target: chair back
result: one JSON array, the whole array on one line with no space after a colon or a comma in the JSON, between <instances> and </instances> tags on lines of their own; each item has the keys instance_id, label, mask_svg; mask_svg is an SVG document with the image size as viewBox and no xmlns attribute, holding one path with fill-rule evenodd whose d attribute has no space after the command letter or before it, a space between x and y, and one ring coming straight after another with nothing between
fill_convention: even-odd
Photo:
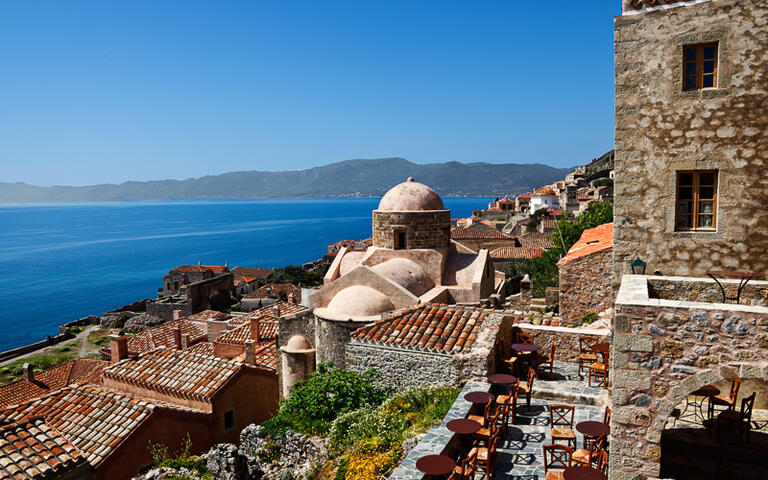
<instances>
[{"instance_id":1,"label":"chair back","mask_svg":"<svg viewBox=\"0 0 768 480\"><path fill-rule=\"evenodd\" d=\"M603 448L597 453L597 468L600 472L605 474L608 466L609 455L607 449ZM715 478L720 478L719 476Z\"/></svg>"},{"instance_id":2,"label":"chair back","mask_svg":"<svg viewBox=\"0 0 768 480\"><path fill-rule=\"evenodd\" d=\"M556 349L557 342L554 340L552 340L550 352L550 361L554 362L555 357Z\"/></svg>"},{"instance_id":3,"label":"chair back","mask_svg":"<svg viewBox=\"0 0 768 480\"><path fill-rule=\"evenodd\" d=\"M579 338L579 342L580 354L589 353L593 353L593 347L598 341L598 337L587 336L583 336Z\"/></svg>"},{"instance_id":4,"label":"chair back","mask_svg":"<svg viewBox=\"0 0 768 480\"><path fill-rule=\"evenodd\" d=\"M756 392L753 392L750 396L743 399L741 405L741 418L747 422L751 422L751 417L755 401L756 396Z\"/></svg>"},{"instance_id":5,"label":"chair back","mask_svg":"<svg viewBox=\"0 0 768 480\"><path fill-rule=\"evenodd\" d=\"M534 336L535 335L527 333L519 332L517 334L517 343L522 344L529 345L533 345L534 340Z\"/></svg>"},{"instance_id":6,"label":"chair back","mask_svg":"<svg viewBox=\"0 0 768 480\"><path fill-rule=\"evenodd\" d=\"M491 398L486 404L484 408L483 416L484 422L484 426L487 426L491 412L494 400L492 396Z\"/></svg>"},{"instance_id":7,"label":"chair back","mask_svg":"<svg viewBox=\"0 0 768 480\"><path fill-rule=\"evenodd\" d=\"M496 428L496 430L490 437L488 443L488 462L492 462L496 452L497 448L497 444L500 437L500 430Z\"/></svg>"},{"instance_id":8,"label":"chair back","mask_svg":"<svg viewBox=\"0 0 768 480\"><path fill-rule=\"evenodd\" d=\"M734 404L738 394L740 388L741 378L734 378L732 381L729 398Z\"/></svg>"},{"instance_id":9,"label":"chair back","mask_svg":"<svg viewBox=\"0 0 768 480\"><path fill-rule=\"evenodd\" d=\"M573 426L575 407L571 405L558 404L549 406L550 427L565 427L572 428Z\"/></svg>"},{"instance_id":10,"label":"chair back","mask_svg":"<svg viewBox=\"0 0 768 480\"><path fill-rule=\"evenodd\" d=\"M527 379L527 385L529 393L532 393L532 387L534 379L536 373L534 369L530 367L529 367Z\"/></svg>"},{"instance_id":11,"label":"chair back","mask_svg":"<svg viewBox=\"0 0 768 480\"><path fill-rule=\"evenodd\" d=\"M474 476L477 472L477 467L478 461L477 454L477 450L473 450L461 463L461 473L459 478L462 480L468 479Z\"/></svg>"},{"instance_id":12,"label":"chair back","mask_svg":"<svg viewBox=\"0 0 768 480\"><path fill-rule=\"evenodd\" d=\"M549 469L559 469L563 470L571 466L572 466L571 457L573 451L573 447L557 444L550 445L542 445L543 451L545 473L549 471Z\"/></svg>"},{"instance_id":13,"label":"chair back","mask_svg":"<svg viewBox=\"0 0 768 480\"><path fill-rule=\"evenodd\" d=\"M610 406L606 406L605 409L604 413L603 422L604 424L608 425L610 424L611 414L611 410Z\"/></svg>"},{"instance_id":14,"label":"chair back","mask_svg":"<svg viewBox=\"0 0 768 480\"><path fill-rule=\"evenodd\" d=\"M590 445L588 460L590 465L594 460L598 460L600 451L605 449L606 435L604 434L596 438Z\"/></svg>"}]
</instances>

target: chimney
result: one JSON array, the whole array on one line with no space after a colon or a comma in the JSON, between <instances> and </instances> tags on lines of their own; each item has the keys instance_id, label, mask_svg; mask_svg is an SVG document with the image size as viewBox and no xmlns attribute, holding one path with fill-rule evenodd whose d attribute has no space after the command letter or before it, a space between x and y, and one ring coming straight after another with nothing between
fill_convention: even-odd
<instances>
[{"instance_id":1,"label":"chimney","mask_svg":"<svg viewBox=\"0 0 768 480\"><path fill-rule=\"evenodd\" d=\"M257 343L260 341L260 320L258 317L250 320L250 339Z\"/></svg>"},{"instance_id":2,"label":"chimney","mask_svg":"<svg viewBox=\"0 0 768 480\"><path fill-rule=\"evenodd\" d=\"M255 341L251 339L247 339L244 344L245 356L245 364L251 366L255 365L255 352L254 354L255 346Z\"/></svg>"},{"instance_id":3,"label":"chimney","mask_svg":"<svg viewBox=\"0 0 768 480\"><path fill-rule=\"evenodd\" d=\"M295 294L291 292L288 296L288 302L291 304L296 304L296 299Z\"/></svg>"},{"instance_id":4,"label":"chimney","mask_svg":"<svg viewBox=\"0 0 768 480\"><path fill-rule=\"evenodd\" d=\"M121 331L114 331L109 335L110 343L111 363L115 363L128 358L128 345L127 347L128 337Z\"/></svg>"},{"instance_id":5,"label":"chimney","mask_svg":"<svg viewBox=\"0 0 768 480\"><path fill-rule=\"evenodd\" d=\"M227 329L227 322L213 319L209 319L206 321L207 329L208 342L214 342L218 338L221 333Z\"/></svg>"},{"instance_id":6,"label":"chimney","mask_svg":"<svg viewBox=\"0 0 768 480\"><path fill-rule=\"evenodd\" d=\"M281 313L280 309L280 305L277 303L275 303L273 307L273 310L275 318L279 318Z\"/></svg>"},{"instance_id":7,"label":"chimney","mask_svg":"<svg viewBox=\"0 0 768 480\"><path fill-rule=\"evenodd\" d=\"M178 320L182 318L182 311L180 310L173 310L173 320Z\"/></svg>"},{"instance_id":8,"label":"chimney","mask_svg":"<svg viewBox=\"0 0 768 480\"><path fill-rule=\"evenodd\" d=\"M181 330L178 326L174 328L173 329L174 348L178 350L182 348L182 339Z\"/></svg>"},{"instance_id":9,"label":"chimney","mask_svg":"<svg viewBox=\"0 0 768 480\"><path fill-rule=\"evenodd\" d=\"M23 377L25 381L30 382L34 382L34 375L33 366L32 366L28 363L24 363L23 366Z\"/></svg>"},{"instance_id":10,"label":"chimney","mask_svg":"<svg viewBox=\"0 0 768 480\"><path fill-rule=\"evenodd\" d=\"M181 340L181 350L185 350L189 348L190 338L189 334L184 334L182 335Z\"/></svg>"}]
</instances>

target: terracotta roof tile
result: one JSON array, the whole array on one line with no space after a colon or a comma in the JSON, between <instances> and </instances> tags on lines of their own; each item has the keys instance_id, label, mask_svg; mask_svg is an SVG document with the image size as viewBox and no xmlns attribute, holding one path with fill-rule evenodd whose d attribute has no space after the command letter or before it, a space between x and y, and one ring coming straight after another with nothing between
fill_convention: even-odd
<instances>
[{"instance_id":1,"label":"terracotta roof tile","mask_svg":"<svg viewBox=\"0 0 768 480\"><path fill-rule=\"evenodd\" d=\"M450 235L452 239L510 239L513 238L497 230L488 228L473 228L455 227L451 229Z\"/></svg>"},{"instance_id":2,"label":"terracotta roof tile","mask_svg":"<svg viewBox=\"0 0 768 480\"><path fill-rule=\"evenodd\" d=\"M123 360L106 369L103 374L104 380L109 379L174 396L197 399L203 401L209 400L242 366L238 363L211 356L196 354L184 351L160 348L136 360Z\"/></svg>"},{"instance_id":3,"label":"terracotta roof tile","mask_svg":"<svg viewBox=\"0 0 768 480\"><path fill-rule=\"evenodd\" d=\"M471 348L487 316L490 311L472 307L462 307L454 305L424 304L406 309L392 316L388 317L356 330L351 334L355 341L375 343L398 347L455 354Z\"/></svg>"},{"instance_id":4,"label":"terracotta roof tile","mask_svg":"<svg viewBox=\"0 0 768 480\"><path fill-rule=\"evenodd\" d=\"M180 328L182 335L188 334L190 344L194 344L207 339L207 333L189 319L181 319L179 320L171 321L140 332L128 339L128 351L132 354L140 354L149 352L159 347L175 348L174 330L176 327Z\"/></svg>"},{"instance_id":5,"label":"terracotta roof tile","mask_svg":"<svg viewBox=\"0 0 768 480\"><path fill-rule=\"evenodd\" d=\"M261 287L253 292L247 294L242 298L278 298L283 292L287 298L292 292L297 300L301 300L301 288L295 285L289 284L276 284L272 283L261 286Z\"/></svg>"},{"instance_id":6,"label":"terracotta roof tile","mask_svg":"<svg viewBox=\"0 0 768 480\"><path fill-rule=\"evenodd\" d=\"M212 356L214 355L213 350L213 343L209 342L200 342L187 349L186 351L191 354L198 355L207 355Z\"/></svg>"},{"instance_id":7,"label":"terracotta roof tile","mask_svg":"<svg viewBox=\"0 0 768 480\"><path fill-rule=\"evenodd\" d=\"M256 347L254 351L254 364L257 366L272 370L277 370L277 338L263 345Z\"/></svg>"},{"instance_id":8,"label":"terracotta roof tile","mask_svg":"<svg viewBox=\"0 0 768 480\"><path fill-rule=\"evenodd\" d=\"M227 271L227 266L217 266L201 265L181 265L172 269L170 272L173 273L201 273L206 271L210 271L214 273L221 273Z\"/></svg>"},{"instance_id":9,"label":"terracotta roof tile","mask_svg":"<svg viewBox=\"0 0 768 480\"><path fill-rule=\"evenodd\" d=\"M205 310L183 318L189 321L196 322L205 322L208 320L224 320L229 318L231 316L229 314L214 310Z\"/></svg>"},{"instance_id":10,"label":"terracotta roof tile","mask_svg":"<svg viewBox=\"0 0 768 480\"><path fill-rule=\"evenodd\" d=\"M492 259L531 259L541 257L545 250L541 248L506 247L502 247L489 252Z\"/></svg>"},{"instance_id":11,"label":"terracotta roof tile","mask_svg":"<svg viewBox=\"0 0 768 480\"><path fill-rule=\"evenodd\" d=\"M251 276L263 280L267 279L272 273L274 269L268 268L240 267L235 267L230 271L236 276Z\"/></svg>"},{"instance_id":12,"label":"terracotta roof tile","mask_svg":"<svg viewBox=\"0 0 768 480\"><path fill-rule=\"evenodd\" d=\"M237 327L221 334L216 340L217 343L221 343L237 345L244 345L245 341L250 339L250 322L244 319L244 323ZM278 322L274 320L264 318L260 320L260 336L263 341L271 340L277 337Z\"/></svg>"},{"instance_id":13,"label":"terracotta roof tile","mask_svg":"<svg viewBox=\"0 0 768 480\"><path fill-rule=\"evenodd\" d=\"M76 359L34 374L34 382L28 382L22 379L0 387L0 408L19 403L41 396L51 391L76 383L97 383L103 369L109 366L109 362L90 359Z\"/></svg>"},{"instance_id":14,"label":"terracotta roof tile","mask_svg":"<svg viewBox=\"0 0 768 480\"><path fill-rule=\"evenodd\" d=\"M56 473L63 472L86 461L74 446L56 430L47 425L42 417L29 418L19 422L7 424L0 427L0 480L35 479L52 478Z\"/></svg>"},{"instance_id":15,"label":"terracotta roof tile","mask_svg":"<svg viewBox=\"0 0 768 480\"><path fill-rule=\"evenodd\" d=\"M521 247L526 248L539 248L548 249L554 247L554 242L551 235L537 232L530 232L532 233L527 233L518 237L517 238Z\"/></svg>"},{"instance_id":16,"label":"terracotta roof tile","mask_svg":"<svg viewBox=\"0 0 768 480\"><path fill-rule=\"evenodd\" d=\"M44 417L47 425L69 441L91 465L96 465L106 457L120 441L126 437L151 414L153 405L125 394L101 387L89 385L76 385L51 392L42 397L0 411L0 426L23 420L28 417Z\"/></svg>"},{"instance_id":17,"label":"terracotta roof tile","mask_svg":"<svg viewBox=\"0 0 768 480\"><path fill-rule=\"evenodd\" d=\"M613 223L607 223L591 229L584 230L579 240L571 247L566 255L558 262L558 266L575 259L613 247Z\"/></svg>"}]
</instances>

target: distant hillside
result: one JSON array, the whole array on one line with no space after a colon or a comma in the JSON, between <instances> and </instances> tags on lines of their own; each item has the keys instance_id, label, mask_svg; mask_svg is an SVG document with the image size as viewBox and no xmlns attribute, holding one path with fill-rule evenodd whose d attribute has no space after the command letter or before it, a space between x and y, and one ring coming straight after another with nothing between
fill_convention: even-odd
<instances>
[{"instance_id":1,"label":"distant hillside","mask_svg":"<svg viewBox=\"0 0 768 480\"><path fill-rule=\"evenodd\" d=\"M435 189L442 196L490 196L521 193L562 178L572 169L560 169L541 164L502 164L449 162L440 164L415 164L401 158L350 160L304 170L272 172L260 171L244 171L184 180L166 180L139 182L131 181L117 185L107 184L79 187L65 186L43 187L22 183L0 183L0 203L103 201L189 199L202 198L244 198L381 196L391 187L411 176Z\"/></svg>"}]
</instances>

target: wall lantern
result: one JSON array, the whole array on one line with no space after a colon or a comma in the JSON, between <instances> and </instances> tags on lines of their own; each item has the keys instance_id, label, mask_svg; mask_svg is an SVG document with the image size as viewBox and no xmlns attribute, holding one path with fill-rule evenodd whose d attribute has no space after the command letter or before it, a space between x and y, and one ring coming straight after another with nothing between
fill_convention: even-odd
<instances>
[{"instance_id":1,"label":"wall lantern","mask_svg":"<svg viewBox=\"0 0 768 480\"><path fill-rule=\"evenodd\" d=\"M645 274L645 272L647 264L639 258L637 258L631 263L632 273L634 274L641 275Z\"/></svg>"}]
</instances>

